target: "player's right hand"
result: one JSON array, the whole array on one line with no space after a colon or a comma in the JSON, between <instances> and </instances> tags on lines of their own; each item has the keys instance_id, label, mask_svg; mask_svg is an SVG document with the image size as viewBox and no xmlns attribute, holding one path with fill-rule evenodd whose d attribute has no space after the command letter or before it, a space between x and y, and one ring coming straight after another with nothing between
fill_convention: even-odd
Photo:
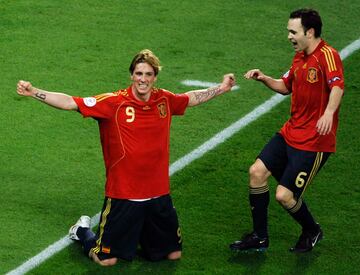
<instances>
[{"instance_id":1,"label":"player's right hand","mask_svg":"<svg viewBox=\"0 0 360 275\"><path fill-rule=\"evenodd\" d=\"M251 69L253 70L249 70L246 74L245 72L244 77L247 79L253 79L259 81L265 80L264 79L265 75L258 69Z\"/></svg>"},{"instance_id":2,"label":"player's right hand","mask_svg":"<svg viewBox=\"0 0 360 275\"><path fill-rule=\"evenodd\" d=\"M33 88L31 83L27 81L21 80L17 83L17 91L18 95L25 96L32 96L33 94L32 92Z\"/></svg>"}]
</instances>

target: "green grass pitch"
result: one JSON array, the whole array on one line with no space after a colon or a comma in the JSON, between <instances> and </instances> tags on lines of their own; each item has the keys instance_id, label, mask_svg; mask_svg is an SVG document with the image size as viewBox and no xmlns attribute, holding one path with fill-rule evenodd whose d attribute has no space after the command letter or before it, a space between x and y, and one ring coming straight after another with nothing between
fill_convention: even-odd
<instances>
[{"instance_id":1,"label":"green grass pitch","mask_svg":"<svg viewBox=\"0 0 360 275\"><path fill-rule=\"evenodd\" d=\"M184 92L197 87L187 87L180 83L185 78L219 83L224 73L235 72L240 90L227 94L196 108L188 109L185 116L173 118L171 141L171 163L191 151L271 97L273 93L255 81L246 81L241 77L248 69L259 68L272 76L281 76L288 68L294 53L287 39L286 25L290 11L302 7L313 7L319 10L323 20L323 38L339 50L360 37L358 25L360 1L298 1L248 1L190 0L174 1L149 0L99 1L2 0L0 4L0 70L1 74L0 149L0 275L12 270L67 234L68 229L83 213L92 216L99 212L103 201L104 169L96 121L82 118L79 114L52 109L33 100L16 96L16 82L21 79L30 80L35 86L74 95L85 96L114 91L130 84L128 67L134 54L144 48L152 49L162 62L163 69L158 78L157 86L176 92ZM79 246L72 244L28 273L33 274L146 274L354 274L358 270L360 226L359 220L360 196L359 114L360 110L360 50L344 60L346 88L341 110L338 137L338 152L332 156L306 192L305 199L324 231L324 240L310 253L303 255L291 255L287 250L297 239L300 229L274 200L275 180L270 182L272 196L269 211L270 247L265 254L234 254L227 248L229 244L251 228L250 213L248 202L248 168L261 148L282 125L289 115L289 99L237 133L224 143L172 176L172 195L179 217L184 240L183 257L180 261L152 263L137 257L132 263L121 261L114 267L103 269L84 257Z\"/></svg>"}]
</instances>

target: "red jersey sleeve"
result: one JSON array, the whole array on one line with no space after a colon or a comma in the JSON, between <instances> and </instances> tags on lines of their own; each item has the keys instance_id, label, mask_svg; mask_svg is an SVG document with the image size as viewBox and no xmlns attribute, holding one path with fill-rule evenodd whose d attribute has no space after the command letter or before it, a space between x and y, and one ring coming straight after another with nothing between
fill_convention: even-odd
<instances>
[{"instance_id":1,"label":"red jersey sleeve","mask_svg":"<svg viewBox=\"0 0 360 275\"><path fill-rule=\"evenodd\" d=\"M292 83L294 76L294 67L293 65L296 61L298 57L299 59L299 54L296 54L294 57L293 62L290 68L281 78L284 82L285 85L289 92L292 92Z\"/></svg>"},{"instance_id":2,"label":"red jersey sleeve","mask_svg":"<svg viewBox=\"0 0 360 275\"><path fill-rule=\"evenodd\" d=\"M92 117L98 119L103 119L110 118L114 113L114 101L117 96L113 93L109 93L107 94L103 94L91 97L84 97L86 98L78 97L72 97L76 103L78 107L79 112L85 117Z\"/></svg>"},{"instance_id":3,"label":"red jersey sleeve","mask_svg":"<svg viewBox=\"0 0 360 275\"><path fill-rule=\"evenodd\" d=\"M341 59L337 51L331 47L327 45L325 45L325 46L321 48L322 56L321 54L320 62L323 68L324 68L327 84L330 90L335 86L342 88L340 89L344 89L344 82L343 67Z\"/></svg>"},{"instance_id":4,"label":"red jersey sleeve","mask_svg":"<svg viewBox=\"0 0 360 275\"><path fill-rule=\"evenodd\" d=\"M291 92L291 86L292 76L290 74L291 69L287 71L281 78L283 81L287 89L287 90Z\"/></svg>"},{"instance_id":5,"label":"red jersey sleeve","mask_svg":"<svg viewBox=\"0 0 360 275\"><path fill-rule=\"evenodd\" d=\"M173 115L183 115L188 105L189 99L188 95L184 94L177 94L169 93L170 99L171 111Z\"/></svg>"}]
</instances>

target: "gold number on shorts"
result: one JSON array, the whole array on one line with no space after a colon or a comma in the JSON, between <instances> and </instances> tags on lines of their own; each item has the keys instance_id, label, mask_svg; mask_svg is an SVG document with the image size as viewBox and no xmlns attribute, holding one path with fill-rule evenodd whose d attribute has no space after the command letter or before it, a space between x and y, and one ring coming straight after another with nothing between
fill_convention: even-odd
<instances>
[{"instance_id":1,"label":"gold number on shorts","mask_svg":"<svg viewBox=\"0 0 360 275\"><path fill-rule=\"evenodd\" d=\"M130 123L134 121L135 119L135 109L133 107L129 106L126 109L126 115L130 117L126 119L126 122Z\"/></svg>"},{"instance_id":2,"label":"gold number on shorts","mask_svg":"<svg viewBox=\"0 0 360 275\"><path fill-rule=\"evenodd\" d=\"M295 181L295 184L298 188L302 188L303 187L305 183L305 179L302 177L306 177L307 175L307 173L305 172L300 172L297 177Z\"/></svg>"},{"instance_id":3,"label":"gold number on shorts","mask_svg":"<svg viewBox=\"0 0 360 275\"><path fill-rule=\"evenodd\" d=\"M177 229L177 235L179 239L178 243L181 243L182 241L182 237L180 227Z\"/></svg>"}]
</instances>

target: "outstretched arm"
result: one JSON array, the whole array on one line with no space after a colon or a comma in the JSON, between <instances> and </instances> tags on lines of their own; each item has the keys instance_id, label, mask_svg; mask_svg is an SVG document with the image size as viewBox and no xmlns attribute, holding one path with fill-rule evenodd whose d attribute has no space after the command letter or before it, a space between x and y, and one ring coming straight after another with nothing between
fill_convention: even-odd
<instances>
[{"instance_id":1,"label":"outstretched arm","mask_svg":"<svg viewBox=\"0 0 360 275\"><path fill-rule=\"evenodd\" d=\"M247 72L244 76L247 79L253 79L259 81L263 83L269 88L276 92L281 94L286 95L290 93L286 87L285 82L281 79L275 79L271 77L266 75L261 71L258 69L252 69Z\"/></svg>"},{"instance_id":2,"label":"outstretched arm","mask_svg":"<svg viewBox=\"0 0 360 275\"><path fill-rule=\"evenodd\" d=\"M189 97L189 101L188 106L192 107L208 101L213 98L230 90L233 85L234 87L235 83L235 78L234 74L225 74L222 82L219 86L211 87L207 89L197 90L186 92L186 93Z\"/></svg>"},{"instance_id":3,"label":"outstretched arm","mask_svg":"<svg viewBox=\"0 0 360 275\"><path fill-rule=\"evenodd\" d=\"M63 93L59 93L51 92L43 90L33 87L31 83L27 81L20 80L17 85L17 93L22 96L26 96L34 98L53 107L64 110L76 110L79 108L75 102L72 97L68 95Z\"/></svg>"}]
</instances>

